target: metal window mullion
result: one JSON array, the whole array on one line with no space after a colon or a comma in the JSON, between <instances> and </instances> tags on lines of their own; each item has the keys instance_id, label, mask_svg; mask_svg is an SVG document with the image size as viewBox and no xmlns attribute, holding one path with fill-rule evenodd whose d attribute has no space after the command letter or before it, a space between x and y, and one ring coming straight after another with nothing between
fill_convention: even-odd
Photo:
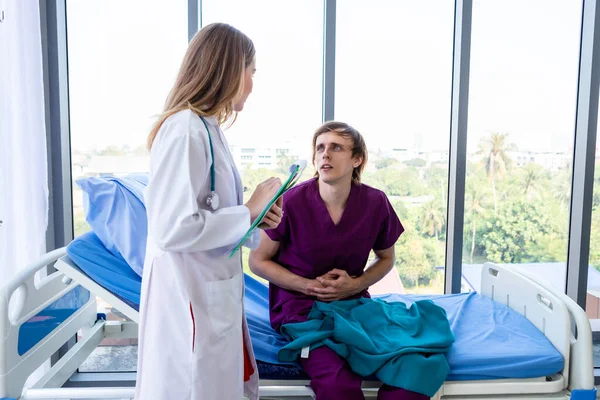
<instances>
[{"instance_id":1,"label":"metal window mullion","mask_svg":"<svg viewBox=\"0 0 600 400\"><path fill-rule=\"evenodd\" d=\"M48 191L48 224L46 232L46 250L50 251L67 245L73 238L73 220L72 179L69 108L67 43L66 10L66 0L39 0L40 18L45 117L47 149ZM74 336L51 357L49 364L53 365L76 343L76 337Z\"/></svg>"},{"instance_id":2,"label":"metal window mullion","mask_svg":"<svg viewBox=\"0 0 600 400\"><path fill-rule=\"evenodd\" d=\"M598 0L584 0L582 18L578 83L573 162L570 217L569 226L569 239L567 261L566 293L585 310L586 302L592 208L598 110L599 76L598 54L600 50L599 22L600 14L598 7Z\"/></svg>"},{"instance_id":3,"label":"metal window mullion","mask_svg":"<svg viewBox=\"0 0 600 400\"><path fill-rule=\"evenodd\" d=\"M336 32L336 0L324 0L324 14L323 18L324 22L323 51L323 71L322 102L322 122L330 121L334 119L335 98L335 86Z\"/></svg>"},{"instance_id":4,"label":"metal window mullion","mask_svg":"<svg viewBox=\"0 0 600 400\"><path fill-rule=\"evenodd\" d=\"M448 196L446 251L446 260L444 292L448 294L461 292L462 259L466 162L469 79L470 63L472 0L455 0L452 84L449 159Z\"/></svg>"},{"instance_id":5,"label":"metal window mullion","mask_svg":"<svg viewBox=\"0 0 600 400\"><path fill-rule=\"evenodd\" d=\"M48 226L46 238L48 251L65 246L73 239L73 214L70 131L69 116L68 71L67 46L66 0L40 0L40 10L43 58L47 145L48 149L48 179L49 199Z\"/></svg>"},{"instance_id":6,"label":"metal window mullion","mask_svg":"<svg viewBox=\"0 0 600 400\"><path fill-rule=\"evenodd\" d=\"M188 42L191 41L194 36L202 26L202 0L188 0Z\"/></svg>"}]
</instances>

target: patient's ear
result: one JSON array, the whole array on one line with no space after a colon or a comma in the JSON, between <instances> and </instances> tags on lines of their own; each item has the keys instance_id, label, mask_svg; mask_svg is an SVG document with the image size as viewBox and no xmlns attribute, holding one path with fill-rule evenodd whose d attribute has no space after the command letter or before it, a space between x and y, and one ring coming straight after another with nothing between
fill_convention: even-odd
<instances>
[{"instance_id":1,"label":"patient's ear","mask_svg":"<svg viewBox=\"0 0 600 400\"><path fill-rule=\"evenodd\" d=\"M355 157L353 160L353 168L357 168L358 167L362 164L363 160L363 158L361 157Z\"/></svg>"}]
</instances>

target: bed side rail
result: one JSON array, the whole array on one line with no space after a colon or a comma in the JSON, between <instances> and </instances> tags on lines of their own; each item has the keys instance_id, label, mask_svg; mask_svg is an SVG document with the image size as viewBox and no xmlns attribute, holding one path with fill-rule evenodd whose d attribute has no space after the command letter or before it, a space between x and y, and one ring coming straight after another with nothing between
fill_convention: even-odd
<instances>
[{"instance_id":1,"label":"bed side rail","mask_svg":"<svg viewBox=\"0 0 600 400\"><path fill-rule=\"evenodd\" d=\"M38 368L82 327L89 321L93 323L96 318L96 310L95 301L92 297L60 325L60 329L56 328L23 354L19 354L19 333L21 326L53 303L78 286L75 282L65 279L63 273L56 271L44 277L47 267L66 254L66 248L60 248L44 255L19 273L0 289L0 397L19 397L26 379ZM37 272L41 272L40 277L36 278Z\"/></svg>"},{"instance_id":2,"label":"bed side rail","mask_svg":"<svg viewBox=\"0 0 600 400\"><path fill-rule=\"evenodd\" d=\"M482 268L481 294L509 307L525 317L545 335L564 358L564 364L562 373L565 379L564 384L566 388L569 383L570 369L571 346L570 318L568 309L563 300L548 288L535 282L530 278L522 275L507 266L487 263Z\"/></svg>"},{"instance_id":3,"label":"bed side rail","mask_svg":"<svg viewBox=\"0 0 600 400\"><path fill-rule=\"evenodd\" d=\"M561 301L562 301L570 314L569 323L570 327L573 322L575 330L569 330L571 355L570 360L569 390L590 390L594 388L593 344L591 325L585 311L577 303L564 293L556 288L544 279L535 275L523 268L507 267L516 273L521 275L542 286L552 293Z\"/></svg>"}]
</instances>

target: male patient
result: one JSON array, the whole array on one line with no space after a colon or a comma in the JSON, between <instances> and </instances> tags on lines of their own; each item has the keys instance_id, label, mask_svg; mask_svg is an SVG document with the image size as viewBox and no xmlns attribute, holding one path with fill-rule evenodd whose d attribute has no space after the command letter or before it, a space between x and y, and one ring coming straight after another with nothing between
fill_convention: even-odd
<instances>
[{"instance_id":1,"label":"male patient","mask_svg":"<svg viewBox=\"0 0 600 400\"><path fill-rule=\"evenodd\" d=\"M327 122L316 131L313 138L313 162L317 170L315 177L294 187L284 197L284 216L277 229L261 231L260 247L250 253L249 264L254 273L270 282L270 317L273 328L278 332L284 324L306 321L316 299L325 302L369 297L368 288L383 278L394 266L394 245L404 229L386 196L383 192L361 183L361 174L367 159L367 149L363 138L359 132L347 124L339 122ZM353 372L347 361L328 347L324 346L312 350L307 358L300 358L301 364L311 379L311 386L318 400L345 400L364 399L361 387L362 377ZM430 397L384 384L379 391L379 399L401 399L422 400ZM371 249L376 256L373 263L365 269Z\"/></svg>"}]
</instances>

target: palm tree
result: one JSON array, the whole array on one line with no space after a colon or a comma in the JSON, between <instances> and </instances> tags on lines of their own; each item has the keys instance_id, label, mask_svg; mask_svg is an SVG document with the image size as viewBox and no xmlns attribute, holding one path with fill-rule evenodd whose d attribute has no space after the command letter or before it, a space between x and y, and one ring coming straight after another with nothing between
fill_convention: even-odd
<instances>
[{"instance_id":1,"label":"palm tree","mask_svg":"<svg viewBox=\"0 0 600 400\"><path fill-rule=\"evenodd\" d=\"M471 182L467 195L466 204L467 208L466 213L470 215L472 236L470 256L470 263L473 263L473 257L475 248L476 230L476 223L477 217L482 217L485 213L485 206L487 195L487 189L481 181Z\"/></svg>"},{"instance_id":2,"label":"palm tree","mask_svg":"<svg viewBox=\"0 0 600 400\"><path fill-rule=\"evenodd\" d=\"M555 197L559 200L561 209L566 207L568 210L571 194L571 176L570 171L564 171L559 174L552 180L554 185L553 190Z\"/></svg>"},{"instance_id":3,"label":"palm tree","mask_svg":"<svg viewBox=\"0 0 600 400\"><path fill-rule=\"evenodd\" d=\"M483 154L485 166L488 176L491 181L494 201L494 212L497 213L496 177L501 175L510 167L511 161L508 152L516 149L516 146L512 143L508 143L508 134L502 133L492 132L490 136L481 140L477 154Z\"/></svg>"},{"instance_id":4,"label":"palm tree","mask_svg":"<svg viewBox=\"0 0 600 400\"><path fill-rule=\"evenodd\" d=\"M439 240L439 234L442 230L445 225L445 211L441 205L439 201L433 200L423 205L420 224L421 226L421 231L431 236L435 236L436 240Z\"/></svg>"},{"instance_id":5,"label":"palm tree","mask_svg":"<svg viewBox=\"0 0 600 400\"><path fill-rule=\"evenodd\" d=\"M431 167L424 171L424 179L428 187L433 191L439 189L442 203L446 205L446 194L448 186L448 175L447 170L441 168Z\"/></svg>"},{"instance_id":6,"label":"palm tree","mask_svg":"<svg viewBox=\"0 0 600 400\"><path fill-rule=\"evenodd\" d=\"M527 164L524 168L525 173L524 182L525 187L524 190L524 195L530 200L530 192L539 189L540 183L544 176L544 170L540 165L536 164Z\"/></svg>"}]
</instances>

